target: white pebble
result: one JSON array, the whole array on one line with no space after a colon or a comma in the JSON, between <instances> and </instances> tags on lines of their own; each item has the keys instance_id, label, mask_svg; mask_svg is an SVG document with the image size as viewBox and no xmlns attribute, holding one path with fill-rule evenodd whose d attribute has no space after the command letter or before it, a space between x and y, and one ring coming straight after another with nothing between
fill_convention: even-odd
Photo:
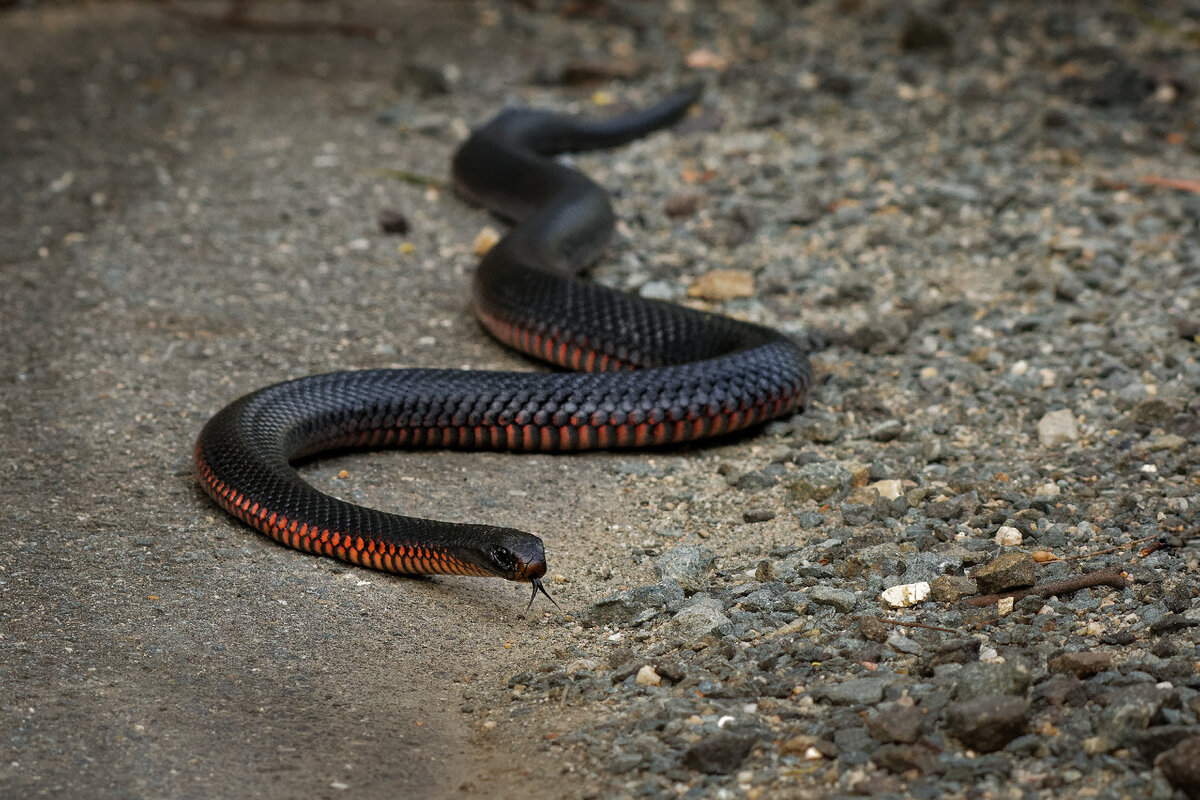
<instances>
[{"instance_id":1,"label":"white pebble","mask_svg":"<svg viewBox=\"0 0 1200 800\"><path fill-rule=\"evenodd\" d=\"M1079 440L1079 433L1077 424L1074 414L1068 409L1060 409L1046 413L1038 422L1038 436L1042 445L1048 447L1054 447Z\"/></svg>"},{"instance_id":2,"label":"white pebble","mask_svg":"<svg viewBox=\"0 0 1200 800\"><path fill-rule=\"evenodd\" d=\"M661 684L661 678L651 665L645 665L639 670L635 679L636 685L649 686L657 686Z\"/></svg>"},{"instance_id":3,"label":"white pebble","mask_svg":"<svg viewBox=\"0 0 1200 800\"><path fill-rule=\"evenodd\" d=\"M1004 547L1018 546L1022 544L1023 540L1023 536L1019 530L1010 526L1001 526L997 531L995 535L995 541L997 545Z\"/></svg>"},{"instance_id":4,"label":"white pebble","mask_svg":"<svg viewBox=\"0 0 1200 800\"><path fill-rule=\"evenodd\" d=\"M930 595L930 583L922 581L916 583L897 585L884 590L880 596L883 603L890 608L900 608L912 606L925 600Z\"/></svg>"}]
</instances>

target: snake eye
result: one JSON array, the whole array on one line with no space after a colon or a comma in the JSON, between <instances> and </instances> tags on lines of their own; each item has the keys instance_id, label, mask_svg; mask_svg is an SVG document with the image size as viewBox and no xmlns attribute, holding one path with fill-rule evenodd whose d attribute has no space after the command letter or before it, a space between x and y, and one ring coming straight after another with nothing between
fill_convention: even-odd
<instances>
[{"instance_id":1,"label":"snake eye","mask_svg":"<svg viewBox=\"0 0 1200 800\"><path fill-rule=\"evenodd\" d=\"M491 553L491 557L495 566L505 573L511 573L515 571L519 563L517 556L510 550L504 547L495 547Z\"/></svg>"}]
</instances>

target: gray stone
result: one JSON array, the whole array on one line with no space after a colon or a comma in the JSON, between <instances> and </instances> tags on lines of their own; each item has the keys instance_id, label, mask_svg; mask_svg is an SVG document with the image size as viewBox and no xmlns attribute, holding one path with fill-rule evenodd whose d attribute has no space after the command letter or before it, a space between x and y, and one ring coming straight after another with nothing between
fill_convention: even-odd
<instances>
[{"instance_id":1,"label":"gray stone","mask_svg":"<svg viewBox=\"0 0 1200 800\"><path fill-rule=\"evenodd\" d=\"M1023 659L1014 658L1001 663L996 663L976 661L964 664L957 677L956 700L965 701L989 696L1002 695L1023 696L1032 679L1030 667Z\"/></svg>"},{"instance_id":2,"label":"gray stone","mask_svg":"<svg viewBox=\"0 0 1200 800\"><path fill-rule=\"evenodd\" d=\"M817 585L808 590L807 594L811 601L819 605L831 606L841 613L849 613L856 606L858 597L852 591L821 585Z\"/></svg>"},{"instance_id":3,"label":"gray stone","mask_svg":"<svg viewBox=\"0 0 1200 800\"><path fill-rule=\"evenodd\" d=\"M850 487L852 477L848 469L838 464L831 462L820 462L803 465L786 476L784 481L793 502L802 502L810 500L822 501Z\"/></svg>"},{"instance_id":4,"label":"gray stone","mask_svg":"<svg viewBox=\"0 0 1200 800\"><path fill-rule=\"evenodd\" d=\"M686 593L693 593L703 588L707 574L712 570L716 560L715 553L707 547L695 545L683 545L667 551L655 559L654 564L660 580L669 580L677 582Z\"/></svg>"},{"instance_id":5,"label":"gray stone","mask_svg":"<svg viewBox=\"0 0 1200 800\"><path fill-rule=\"evenodd\" d=\"M1197 800L1200 796L1200 735L1181 742L1159 756L1154 765L1162 772L1163 776L1171 786L1180 791L1190 800Z\"/></svg>"},{"instance_id":6,"label":"gray stone","mask_svg":"<svg viewBox=\"0 0 1200 800\"><path fill-rule=\"evenodd\" d=\"M909 555L905 560L905 570L902 577L906 583L913 583L923 581L932 583L935 579L960 570L963 563L961 556L953 554L926 552Z\"/></svg>"},{"instance_id":7,"label":"gray stone","mask_svg":"<svg viewBox=\"0 0 1200 800\"><path fill-rule=\"evenodd\" d=\"M942 575L930 581L930 597L933 601L954 603L965 597L978 593L978 583L969 577L954 575Z\"/></svg>"},{"instance_id":8,"label":"gray stone","mask_svg":"<svg viewBox=\"0 0 1200 800\"><path fill-rule=\"evenodd\" d=\"M672 603L677 603L685 599L682 587L675 580L667 580L656 584L636 587L623 591L592 604L579 617L585 625L595 626L629 622L648 612L661 612L667 610Z\"/></svg>"},{"instance_id":9,"label":"gray stone","mask_svg":"<svg viewBox=\"0 0 1200 800\"><path fill-rule=\"evenodd\" d=\"M872 737L880 742L909 744L917 742L923 731L925 714L921 709L914 706L903 706L892 703L886 703L879 706L874 713L866 718L866 726Z\"/></svg>"},{"instance_id":10,"label":"gray stone","mask_svg":"<svg viewBox=\"0 0 1200 800\"><path fill-rule=\"evenodd\" d=\"M1037 565L1029 554L1006 550L991 561L972 570L969 576L977 582L980 592L986 594L999 593L1010 589L1034 585Z\"/></svg>"},{"instance_id":11,"label":"gray stone","mask_svg":"<svg viewBox=\"0 0 1200 800\"><path fill-rule=\"evenodd\" d=\"M1106 706L1100 715L1099 728L1108 740L1117 745L1128 746L1136 744L1137 736L1148 727L1151 721L1159 712L1171 694L1171 689L1161 689L1153 685L1138 685L1112 691L1105 695Z\"/></svg>"},{"instance_id":12,"label":"gray stone","mask_svg":"<svg viewBox=\"0 0 1200 800\"><path fill-rule=\"evenodd\" d=\"M717 600L707 597L700 599L694 599L686 605L665 625L667 634L689 641L694 640L713 632L725 625L729 625L731 621L722 611L722 604Z\"/></svg>"},{"instance_id":13,"label":"gray stone","mask_svg":"<svg viewBox=\"0 0 1200 800\"><path fill-rule=\"evenodd\" d=\"M757 736L751 733L736 733L719 731L704 738L692 745L685 753L682 759L684 766L697 771L712 774L728 774L734 772L743 762L757 742Z\"/></svg>"},{"instance_id":14,"label":"gray stone","mask_svg":"<svg viewBox=\"0 0 1200 800\"><path fill-rule=\"evenodd\" d=\"M891 678L885 677L864 677L827 685L814 693L836 705L873 705L879 703L882 699L885 688L893 682Z\"/></svg>"},{"instance_id":15,"label":"gray stone","mask_svg":"<svg viewBox=\"0 0 1200 800\"><path fill-rule=\"evenodd\" d=\"M882 769L898 774L906 774L913 770L923 774L935 772L937 768L937 761L933 752L927 747L910 744L889 744L878 746L871 754L871 761Z\"/></svg>"},{"instance_id":16,"label":"gray stone","mask_svg":"<svg viewBox=\"0 0 1200 800\"><path fill-rule=\"evenodd\" d=\"M1001 749L1025 731L1025 715L1028 709L1028 702L1023 697L1003 696L987 696L964 702L955 702L946 707L944 714L947 731L962 742L964 746L980 752L992 752Z\"/></svg>"}]
</instances>

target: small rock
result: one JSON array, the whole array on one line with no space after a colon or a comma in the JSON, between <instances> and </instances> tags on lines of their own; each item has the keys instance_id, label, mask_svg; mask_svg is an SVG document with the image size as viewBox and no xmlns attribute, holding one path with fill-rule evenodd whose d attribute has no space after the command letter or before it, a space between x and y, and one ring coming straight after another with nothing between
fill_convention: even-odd
<instances>
[{"instance_id":1,"label":"small rock","mask_svg":"<svg viewBox=\"0 0 1200 800\"><path fill-rule=\"evenodd\" d=\"M892 683L892 678L880 677L859 678L828 685L819 691L820 695L835 705L876 705L882 700L884 690Z\"/></svg>"},{"instance_id":2,"label":"small rock","mask_svg":"<svg viewBox=\"0 0 1200 800\"><path fill-rule=\"evenodd\" d=\"M935 772L937 767L937 761L934 755L927 747L910 744L883 744L872 752L871 761L881 768L895 774L903 774L913 770L923 774Z\"/></svg>"},{"instance_id":3,"label":"small rock","mask_svg":"<svg viewBox=\"0 0 1200 800\"><path fill-rule=\"evenodd\" d=\"M711 571L716 561L716 554L707 547L695 545L683 545L666 551L655 559L654 564L660 580L676 581L685 592L693 593L703 588L707 574Z\"/></svg>"},{"instance_id":4,"label":"small rock","mask_svg":"<svg viewBox=\"0 0 1200 800\"><path fill-rule=\"evenodd\" d=\"M743 270L713 270L701 276L689 287L687 292L688 296L711 301L717 301L743 297L752 297L754 293L754 282L752 274Z\"/></svg>"},{"instance_id":5,"label":"small rock","mask_svg":"<svg viewBox=\"0 0 1200 800\"><path fill-rule=\"evenodd\" d=\"M740 766L756 743L757 737L752 734L737 734L721 730L693 744L683 756L683 765L691 769L711 774L728 774L733 772Z\"/></svg>"},{"instance_id":6,"label":"small rock","mask_svg":"<svg viewBox=\"0 0 1200 800\"><path fill-rule=\"evenodd\" d=\"M1019 529L1010 526L1001 526L997 531L994 539L997 545L1004 547L1010 547L1022 545L1023 537Z\"/></svg>"},{"instance_id":7,"label":"small rock","mask_svg":"<svg viewBox=\"0 0 1200 800\"><path fill-rule=\"evenodd\" d=\"M918 741L922 733L925 713L915 706L888 703L880 706L875 713L866 719L866 726L872 738L885 743L911 744Z\"/></svg>"},{"instance_id":8,"label":"small rock","mask_svg":"<svg viewBox=\"0 0 1200 800\"><path fill-rule=\"evenodd\" d=\"M873 490L882 498L888 500L893 500L899 497L903 494L903 482L895 479L885 479L868 484L864 489Z\"/></svg>"},{"instance_id":9,"label":"small rock","mask_svg":"<svg viewBox=\"0 0 1200 800\"><path fill-rule=\"evenodd\" d=\"M1025 715L1028 709L1028 703L1024 698L1011 696L990 696L948 705L944 711L947 731L962 742L965 746L980 752L993 752L1002 748L1025 731Z\"/></svg>"},{"instance_id":10,"label":"small rock","mask_svg":"<svg viewBox=\"0 0 1200 800\"><path fill-rule=\"evenodd\" d=\"M775 512L769 509L763 508L749 509L743 512L743 521L747 523L756 523L768 521L775 518Z\"/></svg>"},{"instance_id":11,"label":"small rock","mask_svg":"<svg viewBox=\"0 0 1200 800\"><path fill-rule=\"evenodd\" d=\"M1119 746L1133 746L1139 737L1148 727L1151 722L1160 712L1173 690L1164 689L1148 684L1143 684L1119 689L1106 695L1107 704L1101 713L1099 727L1110 740Z\"/></svg>"},{"instance_id":12,"label":"small rock","mask_svg":"<svg viewBox=\"0 0 1200 800\"><path fill-rule=\"evenodd\" d=\"M1075 674L1080 680L1113 668L1113 658L1111 654L1105 652L1091 651L1061 654L1049 660L1048 667L1052 672Z\"/></svg>"},{"instance_id":13,"label":"small rock","mask_svg":"<svg viewBox=\"0 0 1200 800\"><path fill-rule=\"evenodd\" d=\"M1057 675L1039 684L1035 690L1036 697L1045 700L1054 706L1069 705L1081 705L1086 701L1087 695L1080 680L1072 674Z\"/></svg>"},{"instance_id":14,"label":"small rock","mask_svg":"<svg viewBox=\"0 0 1200 800\"><path fill-rule=\"evenodd\" d=\"M955 663L960 664L970 663L978 660L981 648L981 640L974 638L948 640L934 647L928 656L922 659L918 666L918 674L932 674L935 668L942 665Z\"/></svg>"},{"instance_id":15,"label":"small rock","mask_svg":"<svg viewBox=\"0 0 1200 800\"><path fill-rule=\"evenodd\" d=\"M675 580L666 580L658 584L636 587L605 598L589 606L581 615L581 621L586 625L594 626L631 621L643 613L657 609L664 610L672 603L677 603L683 600L683 589Z\"/></svg>"},{"instance_id":16,"label":"small rock","mask_svg":"<svg viewBox=\"0 0 1200 800\"><path fill-rule=\"evenodd\" d=\"M1055 447L1079 440L1078 428L1074 414L1069 409L1060 409L1046 413L1038 422L1038 432L1040 443L1046 447Z\"/></svg>"},{"instance_id":17,"label":"small rock","mask_svg":"<svg viewBox=\"0 0 1200 800\"><path fill-rule=\"evenodd\" d=\"M949 575L942 575L930 581L930 597L937 602L957 602L964 597L979 593L978 585L975 580L963 576Z\"/></svg>"},{"instance_id":18,"label":"small rock","mask_svg":"<svg viewBox=\"0 0 1200 800\"><path fill-rule=\"evenodd\" d=\"M1145 449L1150 452L1163 451L1161 450L1173 451L1180 450L1188 444L1188 440L1184 437L1171 433L1164 433L1147 438L1145 445Z\"/></svg>"},{"instance_id":19,"label":"small rock","mask_svg":"<svg viewBox=\"0 0 1200 800\"><path fill-rule=\"evenodd\" d=\"M991 561L970 571L970 577L976 581L980 591L986 594L999 593L1010 589L1034 585L1036 576L1036 563L1028 554L1008 551L1002 553Z\"/></svg>"},{"instance_id":20,"label":"small rock","mask_svg":"<svg viewBox=\"0 0 1200 800\"><path fill-rule=\"evenodd\" d=\"M1175 398L1165 397L1157 395L1140 399L1128 413L1128 419L1136 425L1152 427L1159 427L1166 426L1176 414L1182 410L1183 404Z\"/></svg>"},{"instance_id":21,"label":"small rock","mask_svg":"<svg viewBox=\"0 0 1200 800\"><path fill-rule=\"evenodd\" d=\"M700 638L715 631L721 627L730 624L730 619L722 613L722 604L711 597L690 603L680 610L669 622L666 627L671 635L690 641Z\"/></svg>"},{"instance_id":22,"label":"small rock","mask_svg":"<svg viewBox=\"0 0 1200 800\"><path fill-rule=\"evenodd\" d=\"M809 500L822 501L838 492L850 487L852 480L851 472L839 464L828 462L819 462L804 465L790 473L785 479L791 498L794 502L803 502Z\"/></svg>"},{"instance_id":23,"label":"small rock","mask_svg":"<svg viewBox=\"0 0 1200 800\"><path fill-rule=\"evenodd\" d=\"M664 212L668 217L677 218L690 216L696 212L704 199L704 195L697 193L686 193L673 196L664 204Z\"/></svg>"},{"instance_id":24,"label":"small rock","mask_svg":"<svg viewBox=\"0 0 1200 800\"><path fill-rule=\"evenodd\" d=\"M857 620L859 630L864 639L880 643L886 642L889 636L889 632L887 626L877 618L869 616L864 616Z\"/></svg>"},{"instance_id":25,"label":"small rock","mask_svg":"<svg viewBox=\"0 0 1200 800\"><path fill-rule=\"evenodd\" d=\"M808 590L807 594L811 601L819 605L831 606L841 613L849 613L857 603L857 595L852 591L821 585L817 585Z\"/></svg>"},{"instance_id":26,"label":"small rock","mask_svg":"<svg viewBox=\"0 0 1200 800\"><path fill-rule=\"evenodd\" d=\"M925 600L931 593L931 584L923 581L915 583L892 586L882 592L880 598L884 605L893 609L913 606Z\"/></svg>"},{"instance_id":27,"label":"small rock","mask_svg":"<svg viewBox=\"0 0 1200 800\"><path fill-rule=\"evenodd\" d=\"M410 223L406 215L402 212L395 209L386 208L379 211L377 218L378 223L381 230L386 233L402 235L408 233L410 229Z\"/></svg>"},{"instance_id":28,"label":"small rock","mask_svg":"<svg viewBox=\"0 0 1200 800\"><path fill-rule=\"evenodd\" d=\"M645 665L640 668L635 678L635 684L643 686L659 686L661 683L661 677L651 665Z\"/></svg>"},{"instance_id":29,"label":"small rock","mask_svg":"<svg viewBox=\"0 0 1200 800\"><path fill-rule=\"evenodd\" d=\"M867 435L875 441L884 442L892 441L899 437L903 432L905 426L900 420L893 419L886 420L871 427Z\"/></svg>"},{"instance_id":30,"label":"small rock","mask_svg":"<svg viewBox=\"0 0 1200 800\"><path fill-rule=\"evenodd\" d=\"M1162 772L1163 776L1171 786L1180 791L1190 800L1200 800L1200 736L1195 736L1182 742L1163 753L1155 761L1155 766Z\"/></svg>"},{"instance_id":31,"label":"small rock","mask_svg":"<svg viewBox=\"0 0 1200 800\"><path fill-rule=\"evenodd\" d=\"M924 506L924 510L927 516L947 521L965 519L975 514L980 504L977 492L971 491L945 500L935 501L929 503Z\"/></svg>"},{"instance_id":32,"label":"small rock","mask_svg":"<svg viewBox=\"0 0 1200 800\"><path fill-rule=\"evenodd\" d=\"M990 696L1023 696L1032 678L1031 670L1027 662L1019 657L1014 657L1002 663L995 663L980 661L965 664L955 677L957 684L955 698L960 701L967 701Z\"/></svg>"},{"instance_id":33,"label":"small rock","mask_svg":"<svg viewBox=\"0 0 1200 800\"><path fill-rule=\"evenodd\" d=\"M1137 750L1147 762L1151 762L1160 754L1188 739L1200 734L1200 728L1190 725L1169 724L1149 727L1134 737L1135 746Z\"/></svg>"}]
</instances>

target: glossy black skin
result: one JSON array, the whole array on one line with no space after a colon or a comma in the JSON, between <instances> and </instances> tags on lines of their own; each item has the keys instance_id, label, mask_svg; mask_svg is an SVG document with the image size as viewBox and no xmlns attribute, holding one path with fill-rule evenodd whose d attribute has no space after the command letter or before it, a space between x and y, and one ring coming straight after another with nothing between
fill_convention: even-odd
<instances>
[{"instance_id":1,"label":"glossy black skin","mask_svg":"<svg viewBox=\"0 0 1200 800\"><path fill-rule=\"evenodd\" d=\"M454 184L462 194L515 223L513 229L481 260L472 289L476 310L491 329L521 330L579 353L604 355L612 372L568 373L395 369L334 372L270 386L239 399L218 413L203 429L196 446L201 484L223 507L274 538L302 549L327 552L276 534L246 508L261 508L320 530L339 530L378 546L441 554L434 569L402 567L393 571L483 574L532 583L535 597L546 569L543 542L531 533L493 526L442 522L379 512L323 494L302 481L290 464L297 459L345 447L424 446L519 450L566 450L602 446L632 446L635 429L668 428L664 443L697 438L791 412L803 403L811 377L806 356L793 342L767 328L617 292L576 278L603 251L615 224L607 194L587 177L550 159L558 153L615 146L678 121L700 95L695 87L672 95L651 108L606 121L587 121L542 111L506 110L476 132L456 152L453 163Z\"/></svg>"}]
</instances>

